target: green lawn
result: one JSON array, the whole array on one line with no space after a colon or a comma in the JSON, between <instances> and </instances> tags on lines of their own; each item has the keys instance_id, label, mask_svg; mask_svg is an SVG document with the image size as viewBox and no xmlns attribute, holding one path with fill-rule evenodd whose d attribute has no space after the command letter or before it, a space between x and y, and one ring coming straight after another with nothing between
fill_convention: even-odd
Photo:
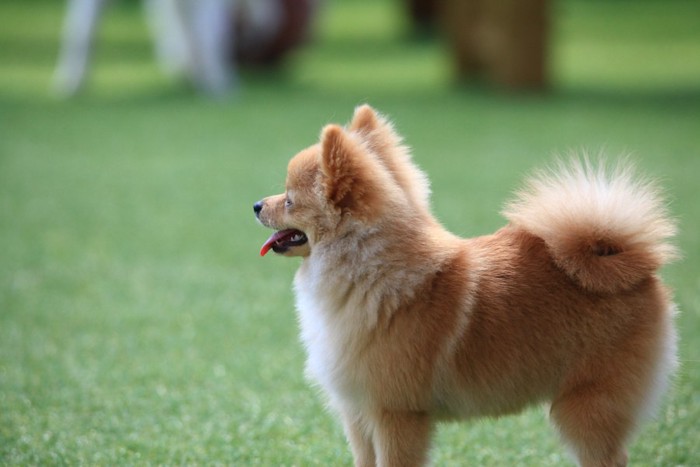
<instances>
[{"instance_id":1,"label":"green lawn","mask_svg":"<svg viewBox=\"0 0 700 467\"><path fill-rule=\"evenodd\" d=\"M58 102L47 93L61 19L62 2L7 0L0 2L0 420L0 464L143 464L350 465L351 458L339 425L303 377L303 350L298 341L291 285L297 261L257 255L269 232L254 223L251 206L261 196L282 191L286 162L295 151L314 142L323 123L347 121L355 105L367 101L391 115L432 180L436 215L452 230L463 235L486 234L504 223L498 210L526 172L571 149L632 155L642 169L663 180L682 228L678 240L685 258L662 271L680 303L681 371L656 420L645 426L631 449L631 466L700 465L700 206L696 179L700 168L700 5L694 1L609 2L564 0L556 4L553 56L554 90L547 95L512 95L482 87L456 88L440 43L410 40L391 0L337 0L324 5L315 42L275 76L247 73L239 96L223 103L204 100L161 76L152 59L140 9L132 2L117 3L106 16L89 91L74 102ZM547 421L545 409L537 407L520 416L441 427L433 451L434 465L557 466L567 459Z\"/></svg>"}]
</instances>

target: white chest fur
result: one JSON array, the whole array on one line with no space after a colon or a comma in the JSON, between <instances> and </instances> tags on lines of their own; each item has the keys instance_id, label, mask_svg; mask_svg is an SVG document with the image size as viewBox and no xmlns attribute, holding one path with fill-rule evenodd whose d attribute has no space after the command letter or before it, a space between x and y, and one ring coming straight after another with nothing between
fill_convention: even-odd
<instances>
[{"instance_id":1,"label":"white chest fur","mask_svg":"<svg viewBox=\"0 0 700 467\"><path fill-rule=\"evenodd\" d=\"M362 374L361 361L357 358L358 344L365 341L371 325L367 320L369 302L358 298L358 292L354 284L345 283L323 273L322 269L305 263L296 274L295 281L296 303L299 315L302 341L307 351L306 373L309 378L318 384L328 393L332 401L354 399L361 397Z\"/></svg>"}]
</instances>

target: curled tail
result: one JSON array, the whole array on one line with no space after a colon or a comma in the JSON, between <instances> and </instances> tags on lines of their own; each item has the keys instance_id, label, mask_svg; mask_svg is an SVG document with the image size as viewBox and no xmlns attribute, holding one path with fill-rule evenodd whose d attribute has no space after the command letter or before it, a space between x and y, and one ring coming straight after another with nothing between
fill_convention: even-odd
<instances>
[{"instance_id":1,"label":"curled tail","mask_svg":"<svg viewBox=\"0 0 700 467\"><path fill-rule=\"evenodd\" d=\"M505 208L503 213L511 223L544 240L556 263L583 287L593 292L606 293L620 292L631 288L677 256L677 250L668 240L676 234L676 224L668 215L664 198L655 184L650 181L636 177L629 164L621 164L612 170L607 170L601 162L596 168L586 158L582 161L574 159L570 164L559 163L555 170L537 173Z\"/></svg>"}]
</instances>

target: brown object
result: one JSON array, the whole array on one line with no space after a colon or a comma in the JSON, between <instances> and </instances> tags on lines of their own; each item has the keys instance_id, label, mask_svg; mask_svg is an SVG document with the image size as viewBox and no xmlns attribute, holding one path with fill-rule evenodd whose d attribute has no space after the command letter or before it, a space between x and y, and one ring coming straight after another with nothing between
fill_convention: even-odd
<instances>
[{"instance_id":1,"label":"brown object","mask_svg":"<svg viewBox=\"0 0 700 467\"><path fill-rule=\"evenodd\" d=\"M431 27L437 14L439 0L406 0L406 5L410 19L414 27L420 29L426 29Z\"/></svg>"},{"instance_id":2,"label":"brown object","mask_svg":"<svg viewBox=\"0 0 700 467\"><path fill-rule=\"evenodd\" d=\"M251 25L245 9L240 9L236 17L236 45L234 53L236 61L244 64L264 66L276 66L293 50L297 48L307 40L316 8L316 0L277 0L281 19L277 29L273 31L266 31L262 34L249 31Z\"/></svg>"},{"instance_id":3,"label":"brown object","mask_svg":"<svg viewBox=\"0 0 700 467\"><path fill-rule=\"evenodd\" d=\"M548 0L442 0L440 6L440 20L453 53L458 77L465 79L471 78L476 74L483 74L487 80L505 88L518 89L534 89L547 87L548 73L549 4Z\"/></svg>"}]
</instances>

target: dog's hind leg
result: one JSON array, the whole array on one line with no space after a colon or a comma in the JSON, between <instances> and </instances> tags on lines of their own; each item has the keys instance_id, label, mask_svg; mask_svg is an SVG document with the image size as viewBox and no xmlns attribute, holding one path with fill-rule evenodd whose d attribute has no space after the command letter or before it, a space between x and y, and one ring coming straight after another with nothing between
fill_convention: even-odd
<instances>
[{"instance_id":1,"label":"dog's hind leg","mask_svg":"<svg viewBox=\"0 0 700 467\"><path fill-rule=\"evenodd\" d=\"M608 348L576 366L569 369L568 383L564 384L552 403L551 416L566 443L572 447L582 466L624 466L627 462L625 447L641 422L653 415L668 385L672 373L676 367L676 336L672 324L675 307L668 304L663 311L648 311L645 315L637 317L634 326L627 325L628 336L615 342L615 349Z\"/></svg>"},{"instance_id":2,"label":"dog's hind leg","mask_svg":"<svg viewBox=\"0 0 700 467\"><path fill-rule=\"evenodd\" d=\"M582 467L623 467L627 465L627 454L625 445L635 426L635 414L631 412L629 404L611 394L607 383L596 382L580 385L566 392L554 401L551 408L551 416L563 439L572 450Z\"/></svg>"}]
</instances>

